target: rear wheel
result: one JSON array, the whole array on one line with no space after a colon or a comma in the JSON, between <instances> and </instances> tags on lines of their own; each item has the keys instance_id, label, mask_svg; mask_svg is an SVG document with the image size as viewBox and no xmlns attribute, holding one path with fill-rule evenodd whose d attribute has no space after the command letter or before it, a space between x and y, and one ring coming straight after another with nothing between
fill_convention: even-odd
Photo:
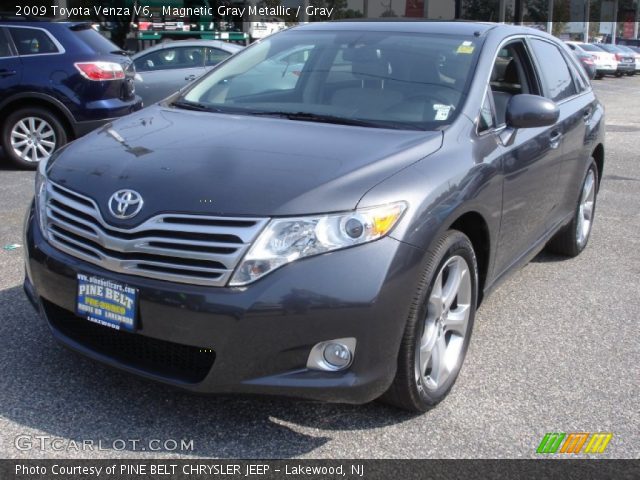
<instances>
[{"instance_id":1,"label":"rear wheel","mask_svg":"<svg viewBox=\"0 0 640 480\"><path fill-rule=\"evenodd\" d=\"M54 151L67 142L67 136L63 125L56 115L45 109L38 107L30 107L17 110L9 115L4 122L2 130L2 146L9 159L18 167L28 169L35 169L40 162L49 158Z\"/></svg>"},{"instance_id":2,"label":"rear wheel","mask_svg":"<svg viewBox=\"0 0 640 480\"><path fill-rule=\"evenodd\" d=\"M436 244L436 248L428 260L415 294L399 354L396 377L388 391L382 396L381 400L409 411L423 412L434 406L446 397L455 382L465 357L474 321L477 297L477 263L471 242L463 233L450 229Z\"/></svg>"},{"instance_id":3,"label":"rear wheel","mask_svg":"<svg viewBox=\"0 0 640 480\"><path fill-rule=\"evenodd\" d=\"M565 256L574 257L581 253L587 245L590 235L594 219L598 187L598 170L595 162L593 159L584 179L574 216L571 222L559 232L556 235L548 244L548 250Z\"/></svg>"}]
</instances>

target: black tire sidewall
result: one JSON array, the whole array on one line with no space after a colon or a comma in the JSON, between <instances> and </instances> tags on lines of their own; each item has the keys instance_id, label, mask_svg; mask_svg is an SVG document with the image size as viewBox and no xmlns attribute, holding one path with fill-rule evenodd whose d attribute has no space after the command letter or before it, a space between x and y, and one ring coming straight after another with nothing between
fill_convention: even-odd
<instances>
[{"instance_id":1,"label":"black tire sidewall","mask_svg":"<svg viewBox=\"0 0 640 480\"><path fill-rule=\"evenodd\" d=\"M56 145L54 151L58 149L67 142L67 134L63 125L57 116L53 113L46 109L38 107L26 107L12 112L6 119L3 125L1 139L4 152L10 161L16 166L23 169L36 169L38 164L31 162L27 162L15 154L11 145L11 131L15 124L24 118L31 117L41 118L51 125L55 133L56 139Z\"/></svg>"}]
</instances>

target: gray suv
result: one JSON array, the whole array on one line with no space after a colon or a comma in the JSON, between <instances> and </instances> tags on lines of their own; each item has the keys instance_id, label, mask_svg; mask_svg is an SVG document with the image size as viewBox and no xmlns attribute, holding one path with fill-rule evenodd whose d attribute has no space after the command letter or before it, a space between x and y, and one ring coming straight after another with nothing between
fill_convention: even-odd
<instances>
[{"instance_id":1,"label":"gray suv","mask_svg":"<svg viewBox=\"0 0 640 480\"><path fill-rule=\"evenodd\" d=\"M401 22L312 23L270 36L230 58L180 93L72 143L41 165L36 182L36 198L26 220L27 272L24 290L60 342L94 359L152 379L199 392L269 393L338 402L362 403L378 398L412 411L425 411L448 395L464 361L478 305L509 274L547 247L561 254L575 257L586 247L593 222L597 192L604 165L604 112L580 66L567 47L545 33L516 26L465 23ZM302 50L306 53L295 61L296 82L288 76L292 65L281 64L283 85L247 83L269 60Z\"/></svg>"}]
</instances>

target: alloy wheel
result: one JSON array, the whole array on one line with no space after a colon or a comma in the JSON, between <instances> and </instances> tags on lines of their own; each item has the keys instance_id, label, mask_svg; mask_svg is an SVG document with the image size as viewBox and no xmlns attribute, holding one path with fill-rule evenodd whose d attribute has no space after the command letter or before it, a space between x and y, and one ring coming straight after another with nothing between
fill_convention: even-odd
<instances>
[{"instance_id":1,"label":"alloy wheel","mask_svg":"<svg viewBox=\"0 0 640 480\"><path fill-rule=\"evenodd\" d=\"M16 155L26 162L35 163L48 159L54 151L56 147L56 137L54 129L51 124L42 118L34 117L28 117L20 120L15 124L11 130L10 135L11 145Z\"/></svg>"},{"instance_id":2,"label":"alloy wheel","mask_svg":"<svg viewBox=\"0 0 640 480\"><path fill-rule=\"evenodd\" d=\"M440 389L457 369L463 357L463 348L468 331L469 320L471 311L472 293L472 284L469 267L464 258L456 255L449 258L439 271L432 288L428 301L426 317L424 321L424 329L418 345L419 350L416 356L416 380L429 391L434 391Z\"/></svg>"}]
</instances>

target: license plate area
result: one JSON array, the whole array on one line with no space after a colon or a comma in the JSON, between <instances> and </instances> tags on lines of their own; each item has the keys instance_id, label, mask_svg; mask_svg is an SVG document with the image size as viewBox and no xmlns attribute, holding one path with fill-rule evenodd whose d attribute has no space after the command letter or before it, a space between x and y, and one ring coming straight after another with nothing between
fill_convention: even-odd
<instances>
[{"instance_id":1,"label":"license plate area","mask_svg":"<svg viewBox=\"0 0 640 480\"><path fill-rule=\"evenodd\" d=\"M88 274L77 273L77 282L76 315L92 322L118 330L136 331L137 316L138 290L122 283Z\"/></svg>"}]
</instances>

